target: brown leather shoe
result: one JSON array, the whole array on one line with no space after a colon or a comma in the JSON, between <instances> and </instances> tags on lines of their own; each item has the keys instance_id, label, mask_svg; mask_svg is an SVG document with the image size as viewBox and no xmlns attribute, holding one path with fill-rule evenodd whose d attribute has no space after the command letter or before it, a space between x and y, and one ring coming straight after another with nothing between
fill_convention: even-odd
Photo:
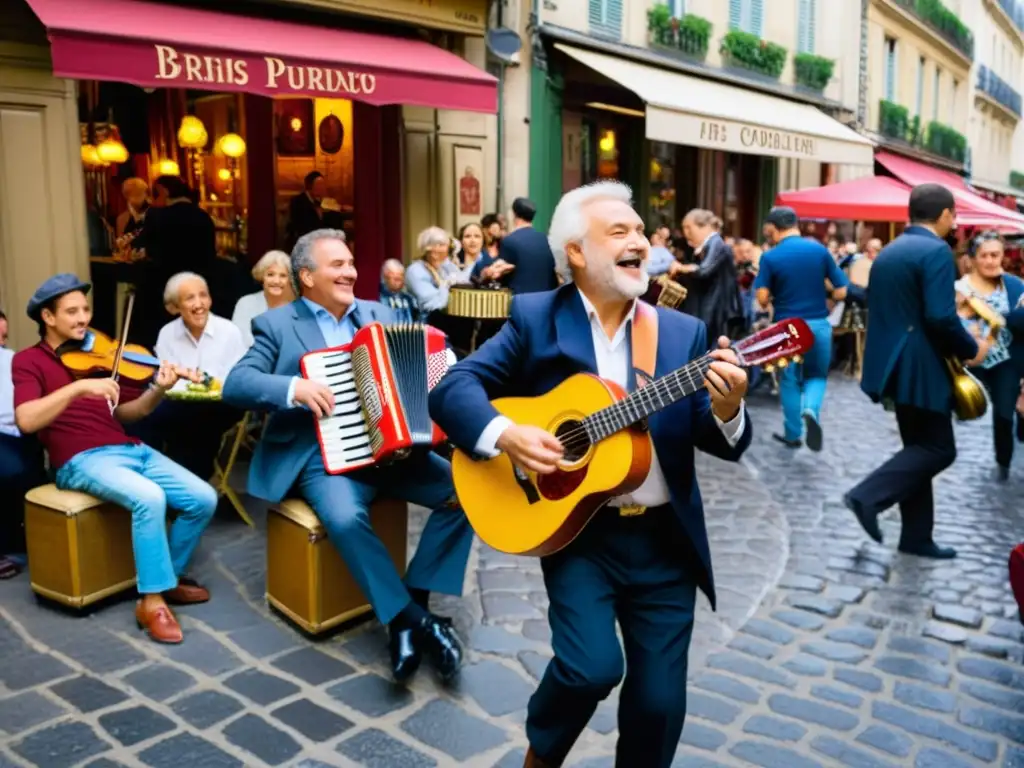
<instances>
[{"instance_id":1,"label":"brown leather shoe","mask_svg":"<svg viewBox=\"0 0 1024 768\"><path fill-rule=\"evenodd\" d=\"M171 644L180 644L183 639L183 633L173 614L166 604L147 602L143 600L138 600L136 608L136 618L139 628L145 630L152 640L160 643Z\"/></svg>"},{"instance_id":2,"label":"brown leather shoe","mask_svg":"<svg viewBox=\"0 0 1024 768\"><path fill-rule=\"evenodd\" d=\"M537 756L531 747L527 751L523 768L555 768L554 764L547 763Z\"/></svg>"},{"instance_id":3,"label":"brown leather shoe","mask_svg":"<svg viewBox=\"0 0 1024 768\"><path fill-rule=\"evenodd\" d=\"M179 579L179 583L177 587L164 593L164 597L167 602L180 605L204 603L210 599L210 592L192 579L184 578Z\"/></svg>"}]
</instances>

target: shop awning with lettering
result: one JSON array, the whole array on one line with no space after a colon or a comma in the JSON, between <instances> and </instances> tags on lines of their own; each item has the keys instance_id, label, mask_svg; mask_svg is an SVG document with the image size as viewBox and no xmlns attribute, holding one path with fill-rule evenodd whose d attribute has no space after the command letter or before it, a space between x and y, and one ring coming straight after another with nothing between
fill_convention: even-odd
<instances>
[{"instance_id":1,"label":"shop awning with lettering","mask_svg":"<svg viewBox=\"0 0 1024 768\"><path fill-rule=\"evenodd\" d=\"M51 44L54 73L62 77L126 82L145 87L178 87L218 91L239 91L271 96L293 96L349 98L377 105L400 104L493 113L497 108L497 80L456 55L423 41L134 0L27 0L46 28Z\"/></svg>"},{"instance_id":2,"label":"shop awning with lettering","mask_svg":"<svg viewBox=\"0 0 1024 768\"><path fill-rule=\"evenodd\" d=\"M555 47L577 61L634 93L646 103L646 137L651 140L764 156L787 157L827 163L869 165L873 163L873 143L814 107L766 94L651 66L559 43Z\"/></svg>"}]
</instances>

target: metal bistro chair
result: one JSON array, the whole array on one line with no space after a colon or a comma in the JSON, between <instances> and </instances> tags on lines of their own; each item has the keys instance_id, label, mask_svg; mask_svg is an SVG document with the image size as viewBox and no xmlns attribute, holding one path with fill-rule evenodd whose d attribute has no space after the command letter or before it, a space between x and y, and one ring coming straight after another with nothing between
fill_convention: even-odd
<instances>
[{"instance_id":1,"label":"metal bistro chair","mask_svg":"<svg viewBox=\"0 0 1024 768\"><path fill-rule=\"evenodd\" d=\"M262 430L263 423L254 411L247 411L240 420L222 435L219 449L214 462L214 473L211 483L219 496L225 496L240 516L250 527L254 527L254 522L246 510L238 494L230 485L230 477L242 449L252 451L258 439L253 433L257 429ZM227 451L226 460L221 461Z\"/></svg>"}]
</instances>

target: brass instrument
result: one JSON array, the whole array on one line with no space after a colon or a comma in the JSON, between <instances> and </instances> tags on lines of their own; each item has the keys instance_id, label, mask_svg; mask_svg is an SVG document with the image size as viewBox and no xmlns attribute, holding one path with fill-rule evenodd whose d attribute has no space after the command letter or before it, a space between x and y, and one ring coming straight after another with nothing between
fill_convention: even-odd
<instances>
[{"instance_id":1,"label":"brass instrument","mask_svg":"<svg viewBox=\"0 0 1024 768\"><path fill-rule=\"evenodd\" d=\"M967 304L974 313L978 317L988 325L989 329L989 339L994 340L1005 325L1005 319L1002 315L995 311L984 301L975 297L967 297Z\"/></svg>"},{"instance_id":2,"label":"brass instrument","mask_svg":"<svg viewBox=\"0 0 1024 768\"><path fill-rule=\"evenodd\" d=\"M980 418L986 413L988 405L988 395L983 385L967 369L959 359L947 357L945 361L951 377L953 388L954 410L958 419L962 421L974 420ZM1005 318L993 310L983 301L975 297L965 297L968 308L989 326L989 339L994 340L1005 324Z\"/></svg>"},{"instance_id":3,"label":"brass instrument","mask_svg":"<svg viewBox=\"0 0 1024 768\"><path fill-rule=\"evenodd\" d=\"M688 289L672 279L666 274L662 274L654 280L662 287L657 300L657 305L673 309L677 309L687 297Z\"/></svg>"},{"instance_id":4,"label":"brass instrument","mask_svg":"<svg viewBox=\"0 0 1024 768\"><path fill-rule=\"evenodd\" d=\"M509 316L512 296L511 292L504 288L494 289L459 285L451 287L446 312L452 316L476 319L504 319Z\"/></svg>"}]
</instances>

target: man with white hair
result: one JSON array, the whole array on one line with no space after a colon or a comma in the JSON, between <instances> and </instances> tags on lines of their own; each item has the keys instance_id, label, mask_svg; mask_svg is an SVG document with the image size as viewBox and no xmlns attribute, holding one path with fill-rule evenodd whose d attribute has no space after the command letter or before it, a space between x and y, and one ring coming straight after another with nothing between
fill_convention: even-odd
<instances>
[{"instance_id":1,"label":"man with white hair","mask_svg":"<svg viewBox=\"0 0 1024 768\"><path fill-rule=\"evenodd\" d=\"M751 429L742 404L747 378L730 349L715 349L703 390L660 411L648 419L653 451L649 474L635 493L614 499L595 514L581 535L563 549L540 560L549 597L554 657L529 705L526 728L530 746L525 766L560 766L602 699L625 677L619 708L618 764L639 768L669 768L676 750L685 717L687 661L697 586L715 603L709 550L693 455L695 448L735 462L750 443ZM558 271L567 284L554 291L515 297L508 322L494 338L450 370L430 395L431 417L464 452L489 457L505 451L516 466L531 473L554 473L565 455L561 441L543 428L510 422L489 403L493 397L538 397L578 372L596 374L629 391L643 385L650 376L662 376L709 352L705 325L693 317L637 301L647 290L648 241L626 185L601 181L565 194L554 212L548 236ZM615 631L616 621L622 629L626 660Z\"/></svg>"},{"instance_id":2,"label":"man with white hair","mask_svg":"<svg viewBox=\"0 0 1024 768\"><path fill-rule=\"evenodd\" d=\"M405 268L402 262L394 258L386 260L382 267L380 294L380 303L391 309L395 316L396 321L402 323L411 323L415 321L418 315L415 301L405 290Z\"/></svg>"}]
</instances>

